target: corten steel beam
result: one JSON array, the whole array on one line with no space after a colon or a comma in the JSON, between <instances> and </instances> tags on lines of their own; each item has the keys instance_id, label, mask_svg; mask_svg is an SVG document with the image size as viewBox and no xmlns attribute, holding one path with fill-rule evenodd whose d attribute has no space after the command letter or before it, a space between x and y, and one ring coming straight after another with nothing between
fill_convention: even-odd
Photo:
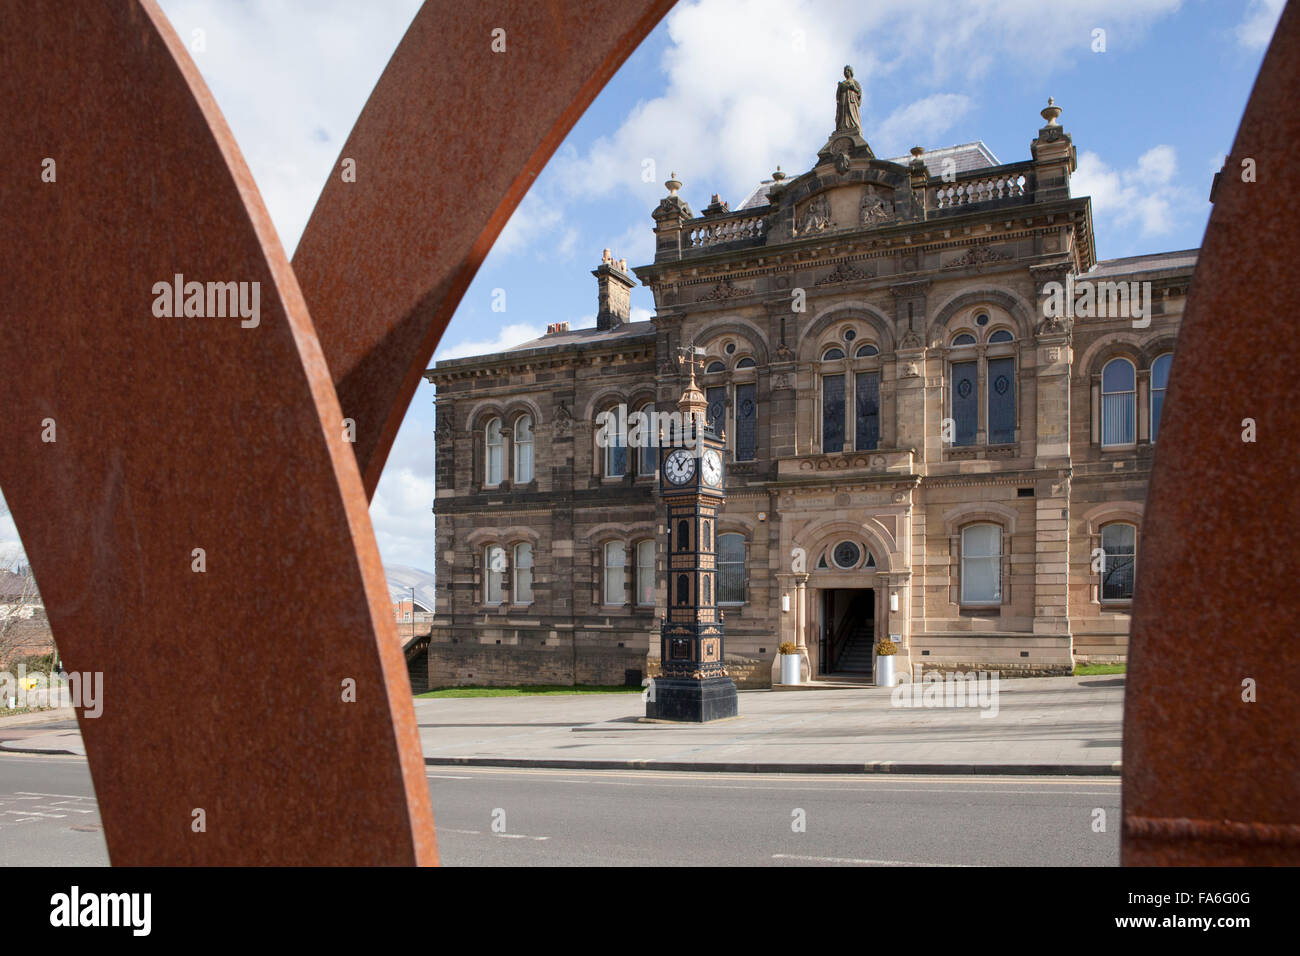
<instances>
[{"instance_id":1,"label":"corten steel beam","mask_svg":"<svg viewBox=\"0 0 1300 956\"><path fill-rule=\"evenodd\" d=\"M1140 550L1125 704L1122 862L1127 865L1300 864L1300 643L1300 594L1296 542L1300 534L1300 446L1295 379L1300 362L1300 339L1295 330L1295 296L1300 284L1300 166L1295 159L1300 127L1294 101L1300 92L1300 6L1291 2L1281 17L1221 178L1186 308L1162 419ZM1253 160L1256 182L1243 182L1244 160ZM1254 419L1257 441L1242 441L1247 419ZM1246 680L1255 682L1255 703L1243 701Z\"/></svg>"},{"instance_id":2,"label":"corten steel beam","mask_svg":"<svg viewBox=\"0 0 1300 956\"><path fill-rule=\"evenodd\" d=\"M105 673L105 716L80 721L114 863L436 863L431 814L406 677L354 455L342 438L341 411L305 303L234 140L182 45L152 2L97 6L10 4L0 8L0 100L9 136L0 176L4 262L0 363L12 400L0 424L0 478L40 584L56 638L70 669ZM641 18L603 55L587 32L599 68L567 99L546 99L529 121L546 132L507 182L471 245L476 265L535 170L617 65L658 18ZM156 316L154 285L179 273L190 281L259 283L260 320ZM440 118L447 141L419 140L429 166L443 144L462 152L479 117L426 91L422 104ZM446 37L412 31L394 62L444 55ZM352 218L355 240L384 245L384 223ZM473 269L458 261L444 296L448 314ZM428 332L425 353L408 359L417 376L437 339ZM463 218L445 227L448 236L476 229ZM575 22L568 5L548 8L557 21ZM388 301L385 287L368 285L372 303ZM356 136L356 155L383 161ZM344 329L354 348L368 350L359 332ZM386 130L375 98L366 116ZM55 160L52 183L41 180L46 157ZM206 570L195 571L195 548L203 548Z\"/></svg>"},{"instance_id":3,"label":"corten steel beam","mask_svg":"<svg viewBox=\"0 0 1300 956\"><path fill-rule=\"evenodd\" d=\"M181 42L153 3L8 3L0 11L0 105L5 133L0 160L0 374L8 392L0 427L0 479L43 595L53 632L69 670L103 672L103 715L79 715L110 857L115 864L435 864L432 813L404 662L354 455L343 437L336 395L295 278L234 139ZM157 317L153 286L181 273L187 281L239 282L260 285L260 321L246 329L239 318ZM54 182L42 181L45 158L54 160ZM355 702L345 702L346 681L355 681Z\"/></svg>"},{"instance_id":4,"label":"corten steel beam","mask_svg":"<svg viewBox=\"0 0 1300 956\"><path fill-rule=\"evenodd\" d=\"M294 254L293 265L328 361L343 412L356 423L356 454L367 493L372 496L403 415L452 313L502 227L562 139L610 77L672 5L672 0L488 1L427 3L418 13L358 119ZM341 160L355 160L356 182L343 180Z\"/></svg>"}]
</instances>

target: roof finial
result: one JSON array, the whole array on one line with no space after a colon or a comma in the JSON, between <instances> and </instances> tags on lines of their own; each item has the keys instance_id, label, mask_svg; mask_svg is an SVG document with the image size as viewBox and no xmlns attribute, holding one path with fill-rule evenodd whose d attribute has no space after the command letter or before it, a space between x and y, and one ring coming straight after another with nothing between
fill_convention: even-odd
<instances>
[{"instance_id":1,"label":"roof finial","mask_svg":"<svg viewBox=\"0 0 1300 956\"><path fill-rule=\"evenodd\" d=\"M668 190L670 197L675 197L682 186L682 182L678 181L675 172L670 172L670 179L665 182L665 186Z\"/></svg>"},{"instance_id":2,"label":"roof finial","mask_svg":"<svg viewBox=\"0 0 1300 956\"><path fill-rule=\"evenodd\" d=\"M1059 125L1057 121L1062 112L1061 108L1055 106L1054 101L1054 97L1049 96L1047 107L1040 112L1049 127Z\"/></svg>"}]
</instances>

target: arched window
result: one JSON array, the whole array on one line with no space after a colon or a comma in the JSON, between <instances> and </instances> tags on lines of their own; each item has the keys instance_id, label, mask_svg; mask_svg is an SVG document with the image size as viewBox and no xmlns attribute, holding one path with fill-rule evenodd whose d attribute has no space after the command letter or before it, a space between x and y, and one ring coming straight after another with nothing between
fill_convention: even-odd
<instances>
[{"instance_id":1,"label":"arched window","mask_svg":"<svg viewBox=\"0 0 1300 956\"><path fill-rule=\"evenodd\" d=\"M746 544L744 535L737 533L723 533L718 536L718 591L717 595L719 604L743 604L745 600L745 584Z\"/></svg>"},{"instance_id":2,"label":"arched window","mask_svg":"<svg viewBox=\"0 0 1300 956\"><path fill-rule=\"evenodd\" d=\"M627 475L627 423L624 416L620 414L617 409L611 409L607 414L608 425L603 433L604 445L604 476L608 478L621 477Z\"/></svg>"},{"instance_id":3,"label":"arched window","mask_svg":"<svg viewBox=\"0 0 1300 956\"><path fill-rule=\"evenodd\" d=\"M995 331L990 335L988 340L989 344L1009 343L1013 341L1013 336L1011 332L1005 329L1000 329Z\"/></svg>"},{"instance_id":4,"label":"arched window","mask_svg":"<svg viewBox=\"0 0 1300 956\"><path fill-rule=\"evenodd\" d=\"M604 544L604 562L603 603L607 605L622 605L626 603L626 554L624 544L618 540Z\"/></svg>"},{"instance_id":5,"label":"arched window","mask_svg":"<svg viewBox=\"0 0 1300 956\"><path fill-rule=\"evenodd\" d=\"M689 577L685 574L681 574L677 575L676 600L677 605L685 605L689 603L690 595Z\"/></svg>"},{"instance_id":6,"label":"arched window","mask_svg":"<svg viewBox=\"0 0 1300 956\"><path fill-rule=\"evenodd\" d=\"M736 364L737 370L741 369L756 368L756 361L751 357L743 357Z\"/></svg>"},{"instance_id":7,"label":"arched window","mask_svg":"<svg viewBox=\"0 0 1300 956\"><path fill-rule=\"evenodd\" d=\"M724 372L726 367L722 361L717 361L715 360L706 366L706 374L712 374Z\"/></svg>"},{"instance_id":8,"label":"arched window","mask_svg":"<svg viewBox=\"0 0 1300 956\"><path fill-rule=\"evenodd\" d=\"M822 357L822 361L829 361L840 360L845 357L844 351L838 347L831 347L825 351Z\"/></svg>"},{"instance_id":9,"label":"arched window","mask_svg":"<svg viewBox=\"0 0 1300 956\"><path fill-rule=\"evenodd\" d=\"M638 542L636 546L636 583L637 605L642 606L653 606L655 602L655 541L651 539L645 539Z\"/></svg>"},{"instance_id":10,"label":"arched window","mask_svg":"<svg viewBox=\"0 0 1300 956\"><path fill-rule=\"evenodd\" d=\"M653 476L657 470L658 450L657 418L654 403L650 402L642 406L639 411L642 416L639 440L640 450L637 462L637 473L642 476Z\"/></svg>"},{"instance_id":11,"label":"arched window","mask_svg":"<svg viewBox=\"0 0 1300 956\"><path fill-rule=\"evenodd\" d=\"M952 342L953 347L967 346L976 344L976 340L973 334L967 333L961 333L954 338Z\"/></svg>"},{"instance_id":12,"label":"arched window","mask_svg":"<svg viewBox=\"0 0 1300 956\"><path fill-rule=\"evenodd\" d=\"M1107 363L1103 369L1101 379L1101 414L1102 446L1134 444L1136 438L1136 403L1135 368L1128 359L1116 358Z\"/></svg>"},{"instance_id":13,"label":"arched window","mask_svg":"<svg viewBox=\"0 0 1300 956\"><path fill-rule=\"evenodd\" d=\"M977 524L963 528L961 536L961 604L996 604L1001 602L1001 584L1002 528L991 524Z\"/></svg>"},{"instance_id":14,"label":"arched window","mask_svg":"<svg viewBox=\"0 0 1300 956\"><path fill-rule=\"evenodd\" d=\"M879 350L876 346L869 344L863 344L856 349L855 358L865 358L879 355Z\"/></svg>"},{"instance_id":15,"label":"arched window","mask_svg":"<svg viewBox=\"0 0 1300 956\"><path fill-rule=\"evenodd\" d=\"M531 415L521 415L516 421L514 427L514 483L519 484L529 483L533 478L533 423Z\"/></svg>"},{"instance_id":16,"label":"arched window","mask_svg":"<svg viewBox=\"0 0 1300 956\"><path fill-rule=\"evenodd\" d=\"M690 542L689 539L689 522L685 519L681 519L678 524L677 545L677 551L684 551L689 549Z\"/></svg>"},{"instance_id":17,"label":"arched window","mask_svg":"<svg viewBox=\"0 0 1300 956\"><path fill-rule=\"evenodd\" d=\"M485 430L485 445L486 449L485 466L485 484L491 486L500 484L503 479L504 461L504 441L501 418L492 418L487 424Z\"/></svg>"},{"instance_id":18,"label":"arched window","mask_svg":"<svg viewBox=\"0 0 1300 956\"><path fill-rule=\"evenodd\" d=\"M513 586L512 603L517 604L531 604L533 600L532 582L533 578L533 556L532 545L528 543L519 543L514 547L513 562Z\"/></svg>"},{"instance_id":19,"label":"arched window","mask_svg":"<svg viewBox=\"0 0 1300 956\"><path fill-rule=\"evenodd\" d=\"M1150 381L1151 395L1151 415L1150 440L1154 443L1157 437L1158 428L1164 401L1172 359L1172 355L1167 353L1156 358L1151 367Z\"/></svg>"},{"instance_id":20,"label":"arched window","mask_svg":"<svg viewBox=\"0 0 1300 956\"><path fill-rule=\"evenodd\" d=\"M1101 534L1100 599L1104 601L1131 601L1133 594L1135 564L1136 528L1133 524L1117 522L1102 526Z\"/></svg>"},{"instance_id":21,"label":"arched window","mask_svg":"<svg viewBox=\"0 0 1300 956\"><path fill-rule=\"evenodd\" d=\"M503 602L503 589L504 577L506 569L504 548L497 545L488 545L485 550L485 578L484 599L485 603L498 605Z\"/></svg>"}]
</instances>

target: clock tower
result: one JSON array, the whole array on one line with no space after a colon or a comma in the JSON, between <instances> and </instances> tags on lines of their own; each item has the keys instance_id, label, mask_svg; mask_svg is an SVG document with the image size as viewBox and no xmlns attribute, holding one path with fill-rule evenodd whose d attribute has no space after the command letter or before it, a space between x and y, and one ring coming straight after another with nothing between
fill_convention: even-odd
<instances>
[{"instance_id":1,"label":"clock tower","mask_svg":"<svg viewBox=\"0 0 1300 956\"><path fill-rule=\"evenodd\" d=\"M716 538L717 518L725 500L725 441L708 427L705 396L695 383L693 358L687 357L690 380L678 403L682 425L661 441L660 490L666 509L667 562L667 608L661 626L661 677L654 679L646 710L647 718L699 722L738 716L736 688L726 669L723 648L723 624L717 604L717 567Z\"/></svg>"}]
</instances>

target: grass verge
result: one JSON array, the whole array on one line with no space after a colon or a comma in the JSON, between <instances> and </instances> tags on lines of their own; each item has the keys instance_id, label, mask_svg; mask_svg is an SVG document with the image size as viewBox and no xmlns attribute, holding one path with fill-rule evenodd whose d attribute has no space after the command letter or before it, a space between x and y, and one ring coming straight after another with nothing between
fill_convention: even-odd
<instances>
[{"instance_id":1,"label":"grass verge","mask_svg":"<svg viewBox=\"0 0 1300 956\"><path fill-rule=\"evenodd\" d=\"M1075 667L1074 676L1094 676L1101 675L1122 674L1126 674L1126 664L1122 663L1111 663L1109 664L1100 664L1080 665Z\"/></svg>"}]
</instances>

